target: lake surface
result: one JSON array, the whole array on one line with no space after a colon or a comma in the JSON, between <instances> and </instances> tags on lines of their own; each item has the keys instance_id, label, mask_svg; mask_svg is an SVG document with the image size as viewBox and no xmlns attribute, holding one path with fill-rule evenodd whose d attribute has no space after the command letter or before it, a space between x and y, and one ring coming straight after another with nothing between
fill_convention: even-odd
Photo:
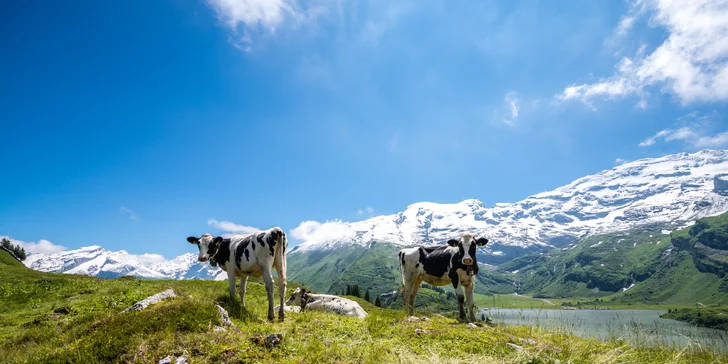
<instances>
[{"instance_id":1,"label":"lake surface","mask_svg":"<svg viewBox=\"0 0 728 364\"><path fill-rule=\"evenodd\" d=\"M718 351L728 351L728 332L719 330L694 326L685 322L660 318L659 315L668 312L659 310L563 310L511 309L491 308L478 311L478 318L482 319L489 314L495 322L513 325L527 325L556 330L585 337L590 337L602 340L613 339L624 339L639 345L668 345L682 347L689 345L698 345L711 347Z\"/></svg>"}]
</instances>

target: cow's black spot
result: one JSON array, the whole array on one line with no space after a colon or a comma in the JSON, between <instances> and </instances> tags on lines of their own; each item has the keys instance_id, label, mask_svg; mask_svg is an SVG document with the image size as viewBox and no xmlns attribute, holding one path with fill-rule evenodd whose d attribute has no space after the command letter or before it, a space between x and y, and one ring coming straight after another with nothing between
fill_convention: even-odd
<instances>
[{"instance_id":1,"label":"cow's black spot","mask_svg":"<svg viewBox=\"0 0 728 364\"><path fill-rule=\"evenodd\" d=\"M436 277L444 277L447 271L450 261L452 257L452 253L447 251L446 246L441 246L435 249L427 249L423 247L419 247L419 263L422 264L424 269L427 274ZM431 250L428 254L427 250Z\"/></svg>"},{"instance_id":2,"label":"cow's black spot","mask_svg":"<svg viewBox=\"0 0 728 364\"><path fill-rule=\"evenodd\" d=\"M247 246L249 245L250 241L250 237L244 237L238 244L235 251L236 265L237 263L238 268L241 268L242 256L244 253L246 256L246 260L248 260L248 251Z\"/></svg>"},{"instance_id":3,"label":"cow's black spot","mask_svg":"<svg viewBox=\"0 0 728 364\"><path fill-rule=\"evenodd\" d=\"M257 239L261 246L264 247L265 245L264 239L265 235L265 233L261 233L257 235Z\"/></svg>"},{"instance_id":4,"label":"cow's black spot","mask_svg":"<svg viewBox=\"0 0 728 364\"><path fill-rule=\"evenodd\" d=\"M448 274L448 276L450 279L453 285L453 288L457 289L457 288L459 284L459 276L456 269L453 267Z\"/></svg>"},{"instance_id":5,"label":"cow's black spot","mask_svg":"<svg viewBox=\"0 0 728 364\"><path fill-rule=\"evenodd\" d=\"M246 261L249 261L249 250L247 248L244 250L245 258L246 256Z\"/></svg>"},{"instance_id":6,"label":"cow's black spot","mask_svg":"<svg viewBox=\"0 0 728 364\"><path fill-rule=\"evenodd\" d=\"M416 263L415 268L418 268L419 267L419 263Z\"/></svg>"},{"instance_id":7,"label":"cow's black spot","mask_svg":"<svg viewBox=\"0 0 728 364\"><path fill-rule=\"evenodd\" d=\"M268 244L271 257L272 256L274 256L275 251L275 247L277 240L277 230L273 230L267 237L266 240L267 245Z\"/></svg>"},{"instance_id":8,"label":"cow's black spot","mask_svg":"<svg viewBox=\"0 0 728 364\"><path fill-rule=\"evenodd\" d=\"M230 239L222 239L222 241L217 244L216 249L217 251L213 253L215 256L214 261L221 265L230 259ZM209 245L213 246L216 244L211 244Z\"/></svg>"}]
</instances>

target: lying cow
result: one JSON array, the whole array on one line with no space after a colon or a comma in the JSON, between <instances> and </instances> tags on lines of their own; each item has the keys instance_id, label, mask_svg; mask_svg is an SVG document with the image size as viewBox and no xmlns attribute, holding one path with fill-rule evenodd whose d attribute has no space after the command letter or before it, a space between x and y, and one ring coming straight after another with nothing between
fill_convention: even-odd
<instances>
[{"instance_id":1,"label":"lying cow","mask_svg":"<svg viewBox=\"0 0 728 364\"><path fill-rule=\"evenodd\" d=\"M443 286L452 284L456 291L458 302L460 320L465 320L464 303L467 299L470 321L475 321L473 293L475 278L478 272L478 264L476 260L476 246L485 246L489 241L485 238L475 239L471 234L464 234L459 240L451 239L444 245L408 248L400 250L398 257L402 282L402 291L404 308L409 315L414 315L414 303L420 285L423 281L434 286ZM466 291L463 296L463 287Z\"/></svg>"},{"instance_id":2,"label":"lying cow","mask_svg":"<svg viewBox=\"0 0 728 364\"><path fill-rule=\"evenodd\" d=\"M286 303L288 305L301 306L301 311L310 310L332 312L346 316L352 317L363 318L367 317L367 314L358 303L352 300L333 295L321 294L313 294L305 289L297 288Z\"/></svg>"},{"instance_id":3,"label":"lying cow","mask_svg":"<svg viewBox=\"0 0 728 364\"><path fill-rule=\"evenodd\" d=\"M238 235L229 238L215 237L209 234L203 234L200 238L188 237L187 241L198 246L199 250L198 261L203 262L210 261L210 265L217 266L227 272L231 302L234 300L236 277L240 277L241 281L239 291L241 306L245 307L244 299L248 276L262 277L265 284L268 298L268 320L274 320L274 293L272 269L276 269L279 278L278 285L278 292L280 297L279 320L283 320L285 316L283 306L286 288L286 257L287 239L285 234L279 227L254 233L246 236Z\"/></svg>"}]
</instances>

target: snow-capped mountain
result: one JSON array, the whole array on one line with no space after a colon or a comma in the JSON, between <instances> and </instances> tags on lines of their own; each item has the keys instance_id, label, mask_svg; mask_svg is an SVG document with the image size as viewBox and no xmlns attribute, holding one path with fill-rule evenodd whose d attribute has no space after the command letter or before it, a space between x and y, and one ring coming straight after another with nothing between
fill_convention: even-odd
<instances>
[{"instance_id":1,"label":"snow-capped mountain","mask_svg":"<svg viewBox=\"0 0 728 364\"><path fill-rule=\"evenodd\" d=\"M50 255L40 254L29 255L24 263L32 269L41 271L88 275L103 278L115 278L123 276L133 276L148 279L206 279L221 280L227 277L221 269L197 261L197 255L189 253L180 256L170 261L156 259L151 261L140 256L130 254L123 250L115 252L107 250L99 246L92 246Z\"/></svg>"},{"instance_id":2,"label":"snow-capped mountain","mask_svg":"<svg viewBox=\"0 0 728 364\"><path fill-rule=\"evenodd\" d=\"M303 223L296 234L305 241L291 253L336 249L342 246L357 245L367 247L373 240L403 246L427 243L440 243L466 232L487 237L493 242L487 249L490 257L508 255L509 250L531 250L566 244L586 234L620 231L647 224L663 224L668 230L689 224L701 217L713 216L728 210L728 179L722 175L728 174L728 150L706 150L692 154L681 153L658 158L637 160L594 175L587 176L554 190L537 194L515 203L498 203L488 208L480 200L472 199L453 204L423 202L410 205L402 212L355 222Z\"/></svg>"}]
</instances>

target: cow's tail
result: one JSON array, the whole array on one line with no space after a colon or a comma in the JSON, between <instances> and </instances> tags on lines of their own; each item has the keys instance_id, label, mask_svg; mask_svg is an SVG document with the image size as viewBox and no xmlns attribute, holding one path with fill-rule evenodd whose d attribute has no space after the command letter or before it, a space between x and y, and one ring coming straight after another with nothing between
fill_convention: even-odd
<instances>
[{"instance_id":1,"label":"cow's tail","mask_svg":"<svg viewBox=\"0 0 728 364\"><path fill-rule=\"evenodd\" d=\"M287 267L286 251L287 249L287 238L285 233L282 229L278 228L278 239L277 243L275 247L274 258L274 264L277 269L280 268L278 272L279 279L286 283Z\"/></svg>"},{"instance_id":2,"label":"cow's tail","mask_svg":"<svg viewBox=\"0 0 728 364\"><path fill-rule=\"evenodd\" d=\"M401 280L401 293L405 292L404 291L405 285L405 279L403 271L404 256L404 252L400 251L398 255L398 263L400 272Z\"/></svg>"}]
</instances>

